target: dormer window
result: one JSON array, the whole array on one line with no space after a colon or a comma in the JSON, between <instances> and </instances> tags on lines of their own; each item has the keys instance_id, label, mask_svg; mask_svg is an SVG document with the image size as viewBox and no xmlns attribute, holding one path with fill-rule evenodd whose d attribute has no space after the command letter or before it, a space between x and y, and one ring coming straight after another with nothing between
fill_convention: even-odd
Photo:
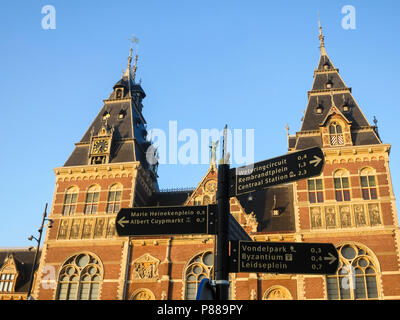
<instances>
[{"instance_id":1,"label":"dormer window","mask_svg":"<svg viewBox=\"0 0 400 320\"><path fill-rule=\"evenodd\" d=\"M118 115L118 119L123 119L126 115L126 111L122 109L119 113Z\"/></svg>"},{"instance_id":2,"label":"dormer window","mask_svg":"<svg viewBox=\"0 0 400 320\"><path fill-rule=\"evenodd\" d=\"M326 62L323 66L324 70L329 70L330 68L330 66L328 62Z\"/></svg>"},{"instance_id":3,"label":"dormer window","mask_svg":"<svg viewBox=\"0 0 400 320\"><path fill-rule=\"evenodd\" d=\"M102 118L103 120L104 121L110 118L110 113L107 111L106 110L103 114Z\"/></svg>"},{"instance_id":4,"label":"dormer window","mask_svg":"<svg viewBox=\"0 0 400 320\"><path fill-rule=\"evenodd\" d=\"M14 284L15 274L12 274L4 273L0 275L0 292L12 292L13 290Z\"/></svg>"},{"instance_id":5,"label":"dormer window","mask_svg":"<svg viewBox=\"0 0 400 320\"><path fill-rule=\"evenodd\" d=\"M337 145L343 145L344 143L343 133L342 128L340 125L335 122L334 122L330 124L329 129L330 139L330 143L332 146Z\"/></svg>"},{"instance_id":6,"label":"dormer window","mask_svg":"<svg viewBox=\"0 0 400 320\"><path fill-rule=\"evenodd\" d=\"M123 90L122 88L118 88L116 91L116 99L121 99L123 94Z\"/></svg>"},{"instance_id":7,"label":"dormer window","mask_svg":"<svg viewBox=\"0 0 400 320\"><path fill-rule=\"evenodd\" d=\"M322 105L318 105L315 110L317 114L322 114L323 110L323 109Z\"/></svg>"},{"instance_id":8,"label":"dormer window","mask_svg":"<svg viewBox=\"0 0 400 320\"><path fill-rule=\"evenodd\" d=\"M342 107L344 112L345 112L349 111L349 107L348 104L344 104Z\"/></svg>"},{"instance_id":9,"label":"dormer window","mask_svg":"<svg viewBox=\"0 0 400 320\"><path fill-rule=\"evenodd\" d=\"M326 88L328 89L332 88L333 84L329 79L328 82L326 84Z\"/></svg>"}]
</instances>

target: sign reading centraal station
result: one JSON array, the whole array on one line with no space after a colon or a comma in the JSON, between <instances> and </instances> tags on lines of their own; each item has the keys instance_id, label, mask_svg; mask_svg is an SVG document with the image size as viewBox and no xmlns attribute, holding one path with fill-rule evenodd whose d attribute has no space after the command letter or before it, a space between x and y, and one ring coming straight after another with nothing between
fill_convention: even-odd
<instances>
[{"instance_id":1,"label":"sign reading centraal station","mask_svg":"<svg viewBox=\"0 0 400 320\"><path fill-rule=\"evenodd\" d=\"M146 207L126 208L120 210L116 217L116 230L119 236L132 236L155 235L178 234L215 234L215 223L217 211L217 205L205 205L201 206Z\"/></svg>"},{"instance_id":2,"label":"sign reading centraal station","mask_svg":"<svg viewBox=\"0 0 400 320\"><path fill-rule=\"evenodd\" d=\"M322 171L324 163L324 155L320 147L315 147L271 159L259 162L246 166L231 169L230 174L231 179L230 184L229 196L231 197L257 191L275 185L286 183L319 175Z\"/></svg>"}]
</instances>

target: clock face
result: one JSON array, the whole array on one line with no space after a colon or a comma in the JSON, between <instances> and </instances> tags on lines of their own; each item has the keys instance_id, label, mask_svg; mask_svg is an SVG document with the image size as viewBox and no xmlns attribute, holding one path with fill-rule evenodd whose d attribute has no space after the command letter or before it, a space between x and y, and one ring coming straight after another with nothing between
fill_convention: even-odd
<instances>
[{"instance_id":1,"label":"clock face","mask_svg":"<svg viewBox=\"0 0 400 320\"><path fill-rule=\"evenodd\" d=\"M95 141L93 145L93 152L96 153L104 153L108 151L108 141L104 140L97 140L99 141Z\"/></svg>"}]
</instances>

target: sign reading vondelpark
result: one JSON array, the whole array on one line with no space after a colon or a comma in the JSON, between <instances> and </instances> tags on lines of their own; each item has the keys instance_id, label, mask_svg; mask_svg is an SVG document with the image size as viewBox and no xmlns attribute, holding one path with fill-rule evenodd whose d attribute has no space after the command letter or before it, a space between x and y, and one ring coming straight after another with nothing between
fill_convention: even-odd
<instances>
[{"instance_id":1,"label":"sign reading vondelpark","mask_svg":"<svg viewBox=\"0 0 400 320\"><path fill-rule=\"evenodd\" d=\"M230 184L229 196L231 197L257 191L275 185L286 183L319 175L322 171L324 163L324 156L322 150L318 147L308 149L299 151L282 156L241 167L230 169L230 176L231 179Z\"/></svg>"},{"instance_id":2,"label":"sign reading vondelpark","mask_svg":"<svg viewBox=\"0 0 400 320\"><path fill-rule=\"evenodd\" d=\"M230 272L276 273L291 274L334 274L337 270L339 262L338 253L334 245L329 243L296 243L274 242L235 241L234 241L230 241L231 246L230 265Z\"/></svg>"},{"instance_id":3,"label":"sign reading vondelpark","mask_svg":"<svg viewBox=\"0 0 400 320\"><path fill-rule=\"evenodd\" d=\"M126 208L120 210L116 217L116 230L119 236L132 236L155 235L178 234L215 234L215 220L217 212L217 205L205 205L201 206L146 207Z\"/></svg>"}]
</instances>

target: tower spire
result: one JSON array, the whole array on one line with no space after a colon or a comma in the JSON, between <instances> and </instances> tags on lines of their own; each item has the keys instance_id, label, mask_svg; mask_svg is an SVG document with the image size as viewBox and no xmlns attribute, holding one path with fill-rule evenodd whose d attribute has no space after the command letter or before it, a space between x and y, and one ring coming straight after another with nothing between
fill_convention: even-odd
<instances>
[{"instance_id":1,"label":"tower spire","mask_svg":"<svg viewBox=\"0 0 400 320\"><path fill-rule=\"evenodd\" d=\"M324 41L324 37L322 33L322 28L320 19L320 15L318 11L318 19L319 29L319 33L320 47L321 55L327 55L325 48Z\"/></svg>"},{"instance_id":2,"label":"tower spire","mask_svg":"<svg viewBox=\"0 0 400 320\"><path fill-rule=\"evenodd\" d=\"M127 76L129 81L131 77L130 71L131 73L131 67L133 48L133 43L138 43L138 38L137 38L133 35L132 34L132 38L128 39L132 42L131 43L130 51L128 59L128 64L124 74L124 75L126 78ZM136 54L135 58L134 73L136 70L137 54ZM134 79L134 74L133 76L133 81Z\"/></svg>"}]
</instances>

